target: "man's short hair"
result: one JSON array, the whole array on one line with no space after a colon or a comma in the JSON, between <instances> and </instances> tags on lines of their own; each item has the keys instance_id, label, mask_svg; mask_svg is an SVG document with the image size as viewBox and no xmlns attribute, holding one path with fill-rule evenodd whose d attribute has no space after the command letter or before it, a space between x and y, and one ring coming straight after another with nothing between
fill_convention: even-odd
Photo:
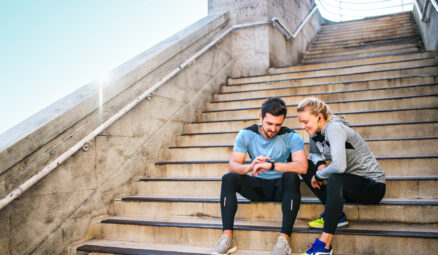
<instances>
[{"instance_id":1,"label":"man's short hair","mask_svg":"<svg viewBox=\"0 0 438 255\"><path fill-rule=\"evenodd\" d=\"M285 118L287 113L287 108L285 102L281 99L277 97L269 97L262 105L261 110L262 118L266 117L266 113L269 113L274 116L279 116L284 115Z\"/></svg>"}]
</instances>

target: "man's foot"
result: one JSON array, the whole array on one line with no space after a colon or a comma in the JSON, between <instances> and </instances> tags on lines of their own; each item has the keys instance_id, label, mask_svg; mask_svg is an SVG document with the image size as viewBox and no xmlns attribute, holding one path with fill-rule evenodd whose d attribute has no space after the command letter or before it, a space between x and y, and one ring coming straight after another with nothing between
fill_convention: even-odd
<instances>
[{"instance_id":1,"label":"man's foot","mask_svg":"<svg viewBox=\"0 0 438 255\"><path fill-rule=\"evenodd\" d=\"M278 238L271 255L290 255L291 253L291 249L288 241L287 238L281 235Z\"/></svg>"},{"instance_id":2,"label":"man's foot","mask_svg":"<svg viewBox=\"0 0 438 255\"><path fill-rule=\"evenodd\" d=\"M319 218L313 221L308 222L308 224L311 228L315 228L322 229L324 226L324 221L325 217L324 213L322 214L321 214ZM345 214L342 212L341 218L339 220L337 226L339 228L344 228L348 227L348 221Z\"/></svg>"},{"instance_id":3,"label":"man's foot","mask_svg":"<svg viewBox=\"0 0 438 255\"><path fill-rule=\"evenodd\" d=\"M333 250L331 246L330 249L325 248L326 244L318 239L317 237L315 241L307 252L302 254L303 255L331 255L333 254Z\"/></svg>"},{"instance_id":4,"label":"man's foot","mask_svg":"<svg viewBox=\"0 0 438 255\"><path fill-rule=\"evenodd\" d=\"M222 234L220 238L215 245L211 253L211 255L227 255L236 251L237 249L237 247L233 239L231 238L226 234Z\"/></svg>"}]
</instances>

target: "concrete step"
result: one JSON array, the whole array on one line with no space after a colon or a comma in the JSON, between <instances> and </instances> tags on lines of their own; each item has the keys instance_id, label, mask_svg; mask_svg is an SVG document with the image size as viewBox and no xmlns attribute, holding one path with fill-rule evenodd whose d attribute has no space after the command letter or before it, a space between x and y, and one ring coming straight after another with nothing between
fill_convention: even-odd
<instances>
[{"instance_id":1,"label":"concrete step","mask_svg":"<svg viewBox=\"0 0 438 255\"><path fill-rule=\"evenodd\" d=\"M372 99L353 100L349 101L348 100L342 101L328 101L326 102L333 113L344 111L352 112L359 111L368 111L388 109L410 108L423 107L438 107L438 94L431 94L429 95L408 96L402 97L387 97ZM260 105L256 107L254 107L227 109L220 109L204 111L198 117L199 122L227 120L248 119L257 117L260 112ZM296 104L289 104L287 107L289 115L295 115L297 114L296 110L297 106Z\"/></svg>"},{"instance_id":2,"label":"concrete step","mask_svg":"<svg viewBox=\"0 0 438 255\"><path fill-rule=\"evenodd\" d=\"M391 27L398 24L403 23L409 23L413 22L413 18L411 12L403 14L399 15L399 14L391 16L382 17L378 18L366 19L351 21L327 24L321 27L321 32L333 33L343 31L350 28L357 31L359 27L362 30L366 30L365 28L366 26L371 27L383 27L387 26Z\"/></svg>"},{"instance_id":3,"label":"concrete step","mask_svg":"<svg viewBox=\"0 0 438 255\"><path fill-rule=\"evenodd\" d=\"M194 197L161 197L139 196L122 197L120 200L116 199L114 204L116 215L120 215L132 217L146 217L183 218L199 218L221 219L221 214L219 202L219 196L215 197L205 197L200 198ZM377 205L349 203L344 203L344 211L346 214L349 222L368 222L383 223L387 222L417 224L432 224L437 222L438 201L434 199L384 199ZM238 198L238 210L235 219L247 221L281 221L282 217L281 206L281 202L264 202L252 203L248 200L244 198ZM302 221L308 221L316 219L325 209L316 197L302 197L300 208L297 218Z\"/></svg>"},{"instance_id":4,"label":"concrete step","mask_svg":"<svg viewBox=\"0 0 438 255\"><path fill-rule=\"evenodd\" d=\"M412 19L404 19L400 20L397 20L382 24L383 23L377 24L363 24L355 26L350 25L345 27L345 24L336 27L323 25L318 33L316 37L318 39L328 37L334 37L334 35L338 35L342 36L347 35L352 35L352 36L365 33L381 32L390 30L391 31L398 29L409 28L407 29L416 30L415 24Z\"/></svg>"},{"instance_id":5,"label":"concrete step","mask_svg":"<svg viewBox=\"0 0 438 255\"><path fill-rule=\"evenodd\" d=\"M365 41L357 40L349 42L350 41L342 41L324 44L311 44L307 50L318 50L333 49L337 49L344 48L345 50L349 50L354 49L358 47L369 46L377 46L384 45L399 44L416 43L420 43L421 39L416 35L412 36L412 34L400 34L399 37L384 37L386 36L376 37Z\"/></svg>"},{"instance_id":6,"label":"concrete step","mask_svg":"<svg viewBox=\"0 0 438 255\"><path fill-rule=\"evenodd\" d=\"M403 86L371 88L366 86L362 89L342 90L334 91L335 88L331 86L315 86L307 89L313 91L313 93L299 93L297 88L258 91L251 93L248 98L244 93L245 98L239 99L226 99L232 97L230 95L237 96L234 94L227 94L220 97L214 97L225 99L223 100L213 101L205 105L205 110L208 111L219 109L230 109L254 107L260 107L267 98L274 96L282 98L286 104L298 104L303 99L310 96L316 97L324 101L359 100L374 98L380 98L390 94L393 97L399 97L412 96L426 94L438 94L438 83L436 84L428 84L408 86ZM328 89L329 87L332 91L328 92L324 92L324 89ZM323 87L319 91L318 87Z\"/></svg>"},{"instance_id":7,"label":"concrete step","mask_svg":"<svg viewBox=\"0 0 438 255\"><path fill-rule=\"evenodd\" d=\"M353 129L360 134L363 139L372 139L385 138L390 139L412 137L410 138L419 137L427 137L438 136L438 121L435 122L424 122L402 123L393 123L382 125L375 125L371 124L358 126L359 125L352 125ZM228 132L216 132L184 134L180 135L175 138L175 146L197 146L222 145L233 144L238 131L232 131ZM304 141L308 142L308 134L303 130L297 128L293 130L303 137Z\"/></svg>"},{"instance_id":8,"label":"concrete step","mask_svg":"<svg viewBox=\"0 0 438 255\"><path fill-rule=\"evenodd\" d=\"M412 60L417 60L437 56L438 52L434 51L427 52L413 53L393 55L378 57L372 57L361 59L352 60L340 61L329 63L316 64L308 65L299 65L287 67L270 68L268 73L277 73L294 72L315 70L326 69L336 69L346 67L350 67L364 65L379 63L395 62L399 61ZM341 53L345 52L345 50L340 50Z\"/></svg>"},{"instance_id":9,"label":"concrete step","mask_svg":"<svg viewBox=\"0 0 438 255\"><path fill-rule=\"evenodd\" d=\"M343 61L348 60L361 59L371 57L376 57L389 55L393 55L420 52L422 51L417 47L400 47L400 48L389 50L381 50L377 49L369 52L362 53L358 53L350 54L348 53L330 56L325 56L317 57L319 56L314 56L310 58L303 58L301 61L302 64L307 64L324 63L336 61Z\"/></svg>"},{"instance_id":10,"label":"concrete step","mask_svg":"<svg viewBox=\"0 0 438 255\"><path fill-rule=\"evenodd\" d=\"M421 137L423 138L387 139L366 139L367 144L370 149L376 156L421 155L438 154L438 137ZM163 152L162 156L172 161L197 160L229 160L230 156L233 151L233 144L229 144L227 145L190 146L182 146L178 147L174 146ZM306 142L305 146L306 154L308 153L308 145ZM248 154L246 159L249 159Z\"/></svg>"},{"instance_id":11,"label":"concrete step","mask_svg":"<svg viewBox=\"0 0 438 255\"><path fill-rule=\"evenodd\" d=\"M95 233L102 239L150 243L194 246L213 247L222 232L220 220L214 219L199 219L191 221L184 219L162 219L138 217L111 217L94 224ZM390 224L356 223L345 229L339 229L332 244L337 254L392 254L416 254L419 247L426 247L430 250L437 248L437 243L436 225L430 225ZM276 241L280 227L280 222L260 222L236 221L234 235L239 249L248 250L271 250ZM320 231L307 228L304 222L296 222L291 240L292 252L305 252L308 242L313 242ZM360 245L351 245L360 242Z\"/></svg>"},{"instance_id":12,"label":"concrete step","mask_svg":"<svg viewBox=\"0 0 438 255\"><path fill-rule=\"evenodd\" d=\"M346 50L342 47L338 49L326 50L320 50L326 52L318 53L314 53L310 51L304 54L300 62L317 62L321 59L335 60L339 59L341 61L344 59L354 59L364 55L368 54L368 57L372 56L373 57L383 55L383 56L388 55L406 54L406 52L411 53L422 52L421 44L415 43L411 43L407 44L401 44L391 45L392 47L386 45L372 46L365 46L355 47L352 49Z\"/></svg>"},{"instance_id":13,"label":"concrete step","mask_svg":"<svg viewBox=\"0 0 438 255\"><path fill-rule=\"evenodd\" d=\"M363 36L351 34L350 36L346 37L336 38L332 39L328 38L316 40L314 40L309 48L311 50L322 48L330 48L327 46L334 46L336 47L341 45L344 46L352 46L350 45L360 46L364 44L381 44L382 41L386 44L387 40L392 42L395 39L399 40L401 38L417 38L417 34L416 31L410 30L405 30L398 32L395 31L377 32L371 35Z\"/></svg>"},{"instance_id":14,"label":"concrete step","mask_svg":"<svg viewBox=\"0 0 438 255\"><path fill-rule=\"evenodd\" d=\"M224 175L228 170L228 160L216 160L212 161L200 160L195 161L163 161L157 162L155 166L152 165L148 168L154 173L154 177L173 178L199 178L197 177L213 178ZM401 156L397 157L379 156L375 157L387 176L400 176L404 177L415 176L435 176L437 172L438 159L438 155L433 156Z\"/></svg>"},{"instance_id":15,"label":"concrete step","mask_svg":"<svg viewBox=\"0 0 438 255\"><path fill-rule=\"evenodd\" d=\"M434 64L414 67L394 68L389 68L377 71L366 71L349 74L327 75L300 77L296 78L296 73L289 73L278 75L271 75L269 79L263 77L263 81L258 81L259 83L266 82L270 82L273 86L277 85L273 82L281 82L301 80L300 85L307 85L316 84L345 82L366 81L372 79L381 79L398 78L403 76L436 75L438 71L438 65ZM231 86L247 84L255 84L255 81L249 82L243 82L238 78L228 78L228 86Z\"/></svg>"},{"instance_id":16,"label":"concrete step","mask_svg":"<svg viewBox=\"0 0 438 255\"><path fill-rule=\"evenodd\" d=\"M416 32L417 30L414 24L410 22L404 22L402 23L393 25L389 27L381 27L379 26L370 28L369 30L364 30L354 31L348 30L344 31L340 30L339 32L335 33L328 31L324 31L324 27L319 31L312 41L313 42L318 42L326 40L336 40L336 39L340 40L352 38L364 38L376 35L389 34L395 34L407 32Z\"/></svg>"},{"instance_id":17,"label":"concrete step","mask_svg":"<svg viewBox=\"0 0 438 255\"><path fill-rule=\"evenodd\" d=\"M141 178L134 181L133 186L134 194L141 196L158 197L219 197L221 188L221 177L213 178ZM408 199L433 199L438 197L438 189L434 188L438 185L438 176L416 177L417 176L407 177L397 177L386 176L386 189L385 198ZM300 186L301 190L302 197L315 197L306 185L303 182ZM122 212L117 215L124 215Z\"/></svg>"},{"instance_id":18,"label":"concrete step","mask_svg":"<svg viewBox=\"0 0 438 255\"><path fill-rule=\"evenodd\" d=\"M408 43L404 44L397 44L372 46L368 46L356 47L354 49L350 49L347 53L343 48L337 49L315 50L310 50L306 52L303 56L304 58L309 59L313 57L322 57L342 55L348 55L360 53L364 53L380 51L391 50L403 50L407 48L415 48L420 49L421 47L422 46L416 43Z\"/></svg>"},{"instance_id":19,"label":"concrete step","mask_svg":"<svg viewBox=\"0 0 438 255\"><path fill-rule=\"evenodd\" d=\"M161 255L165 254L170 255L210 255L212 247L189 246L185 245L161 244L138 242L134 242L107 240L102 240L94 239L79 244L72 248L70 255L76 254L79 255L87 254L94 255L103 254L108 255L108 254L145 255ZM235 255L270 255L272 251L248 250L239 250L232 254ZM292 255L299 255L296 253Z\"/></svg>"},{"instance_id":20,"label":"concrete step","mask_svg":"<svg viewBox=\"0 0 438 255\"><path fill-rule=\"evenodd\" d=\"M428 108L394 109L385 110L367 111L347 112L333 111L333 113L343 117L353 125L360 125L378 123L382 124L387 123L436 121L438 113L436 106L435 108ZM221 132L236 131L260 122L257 114L251 118L245 119L238 119L218 121L196 122L185 124L184 129L184 133L211 132ZM289 112L290 116L285 119L284 125L288 127L295 128L301 126L297 119L296 114Z\"/></svg>"},{"instance_id":21,"label":"concrete step","mask_svg":"<svg viewBox=\"0 0 438 255\"><path fill-rule=\"evenodd\" d=\"M411 68L427 66L430 66L438 64L438 57L433 57L425 59L417 60L408 60L392 63L383 63L377 64L363 65L355 67L347 67L336 69L323 70L305 71L288 73L284 73L265 75L248 77L236 78L228 78L228 85L262 82L280 80L291 78L295 79L300 78L316 77L327 76L344 75L379 71Z\"/></svg>"},{"instance_id":22,"label":"concrete step","mask_svg":"<svg viewBox=\"0 0 438 255\"><path fill-rule=\"evenodd\" d=\"M319 92L321 93L328 92L345 91L352 90L384 88L389 87L406 86L428 84L438 84L438 76L434 75L423 75L421 76L413 75L411 76L405 76L383 79L370 79L358 81L346 82L320 83L316 83L312 84L309 80L305 79L297 80L288 80L277 82L267 82L239 85L234 85L230 86L226 85L221 85L221 92L214 95L213 100L215 102L220 101L233 100L248 99L263 96L263 93L269 93L276 90L281 90L285 95L292 94L307 94Z\"/></svg>"}]
</instances>

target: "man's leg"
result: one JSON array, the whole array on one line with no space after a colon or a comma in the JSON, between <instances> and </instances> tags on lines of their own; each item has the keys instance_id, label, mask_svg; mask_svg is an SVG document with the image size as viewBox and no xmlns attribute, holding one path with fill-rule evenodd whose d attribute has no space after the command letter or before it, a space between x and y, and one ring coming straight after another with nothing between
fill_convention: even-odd
<instances>
[{"instance_id":1,"label":"man's leg","mask_svg":"<svg viewBox=\"0 0 438 255\"><path fill-rule=\"evenodd\" d=\"M299 178L297 173L287 172L289 173L283 173L281 180L281 184L280 188L277 192L277 196L275 200L282 202L282 209L283 217L281 233L290 236L300 207L301 197L300 188L299 190L300 182Z\"/></svg>"},{"instance_id":2,"label":"man's leg","mask_svg":"<svg viewBox=\"0 0 438 255\"><path fill-rule=\"evenodd\" d=\"M265 200L262 193L263 189L259 182L264 181L248 175L241 175L234 173L226 173L222 178L221 194L220 198L223 229L225 231L229 230L233 231L234 219L235 215L237 211L237 200L236 193L239 193L252 201L261 201Z\"/></svg>"}]
</instances>

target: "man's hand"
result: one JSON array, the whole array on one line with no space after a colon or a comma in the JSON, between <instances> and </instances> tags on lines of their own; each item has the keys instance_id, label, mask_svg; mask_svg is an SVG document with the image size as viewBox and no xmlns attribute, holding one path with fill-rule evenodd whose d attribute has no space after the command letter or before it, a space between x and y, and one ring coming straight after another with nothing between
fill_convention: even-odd
<instances>
[{"instance_id":1,"label":"man's hand","mask_svg":"<svg viewBox=\"0 0 438 255\"><path fill-rule=\"evenodd\" d=\"M262 162L254 165L256 166L253 167L253 173L251 173L255 176L258 176L259 173L265 171L270 170L271 166L271 163L264 161L266 162Z\"/></svg>"}]
</instances>

